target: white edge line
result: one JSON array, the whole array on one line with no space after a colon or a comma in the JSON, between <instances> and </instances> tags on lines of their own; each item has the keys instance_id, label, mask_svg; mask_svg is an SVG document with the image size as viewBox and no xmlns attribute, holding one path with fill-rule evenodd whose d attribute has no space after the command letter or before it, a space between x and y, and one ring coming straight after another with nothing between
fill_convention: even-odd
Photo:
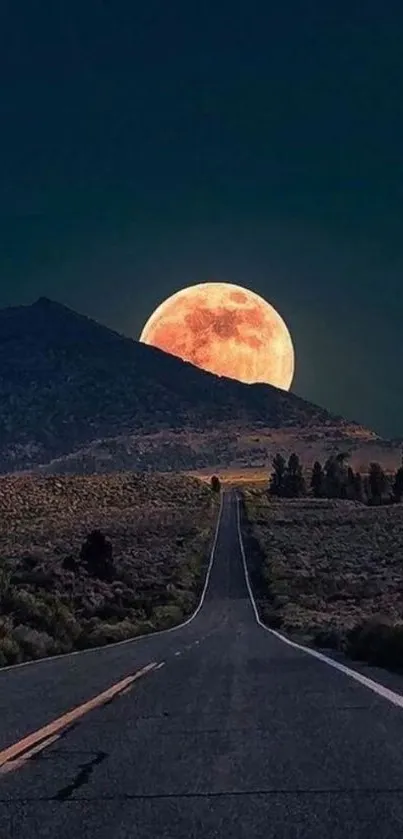
<instances>
[{"instance_id":1,"label":"white edge line","mask_svg":"<svg viewBox=\"0 0 403 839\"><path fill-rule=\"evenodd\" d=\"M237 494L236 498L237 512L237 521L238 539L241 552L246 583L249 595L257 623L261 628L270 633L286 644L321 661L348 676L371 690L375 693L397 706L403 709L403 696L393 691L379 683L313 649L300 644L291 640L279 632L266 626L260 618L250 582L249 573L247 568L245 552L241 530L240 521L240 511L239 498Z\"/></svg>"},{"instance_id":2,"label":"white edge line","mask_svg":"<svg viewBox=\"0 0 403 839\"><path fill-rule=\"evenodd\" d=\"M179 630L190 624L195 619L203 605L212 569L222 514L224 493L221 492L220 504L217 519L215 533L208 566L204 585L199 603L193 614L185 621L167 629L147 633L120 641L80 650L49 656L12 665L0 668L0 676L4 672L60 659L68 660L70 657L93 653L101 650L105 651L115 647L134 643L146 638L150 638L171 632Z\"/></svg>"}]
</instances>

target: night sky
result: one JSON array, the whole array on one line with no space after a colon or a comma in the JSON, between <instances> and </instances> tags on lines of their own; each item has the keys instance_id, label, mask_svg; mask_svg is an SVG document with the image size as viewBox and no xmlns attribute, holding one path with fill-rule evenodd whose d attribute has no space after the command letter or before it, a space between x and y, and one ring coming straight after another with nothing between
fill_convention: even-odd
<instances>
[{"instance_id":1,"label":"night sky","mask_svg":"<svg viewBox=\"0 0 403 839\"><path fill-rule=\"evenodd\" d=\"M185 285L211 280L229 281L249 287L268 299L286 320L296 347L297 367L294 392L389 436L403 436L402 340L403 216L403 8L400 2L268 2L133 0L3 0L0 29L1 109L0 191L1 195L0 306L28 304L44 294L136 338L150 313L164 298Z\"/></svg>"}]
</instances>

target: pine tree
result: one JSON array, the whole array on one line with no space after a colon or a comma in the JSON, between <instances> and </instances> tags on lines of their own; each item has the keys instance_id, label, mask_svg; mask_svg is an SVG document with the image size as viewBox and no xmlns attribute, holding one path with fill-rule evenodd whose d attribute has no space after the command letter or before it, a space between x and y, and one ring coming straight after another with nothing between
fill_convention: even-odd
<instances>
[{"instance_id":1,"label":"pine tree","mask_svg":"<svg viewBox=\"0 0 403 839\"><path fill-rule=\"evenodd\" d=\"M361 473L357 472L354 476L354 483L355 495L354 493L355 500L362 502L366 499L364 499L365 488L363 484Z\"/></svg>"},{"instance_id":2,"label":"pine tree","mask_svg":"<svg viewBox=\"0 0 403 839\"><path fill-rule=\"evenodd\" d=\"M348 474L346 466L346 461L349 456L348 452L340 452L335 456L333 455L329 457L325 464L325 496L333 498L348 498L348 493L347 485L348 481Z\"/></svg>"},{"instance_id":3,"label":"pine tree","mask_svg":"<svg viewBox=\"0 0 403 839\"><path fill-rule=\"evenodd\" d=\"M274 496L280 497L284 496L285 488L285 482L286 462L284 458L281 454L277 453L272 460L272 466L273 470L270 478L269 489L269 493Z\"/></svg>"},{"instance_id":4,"label":"pine tree","mask_svg":"<svg viewBox=\"0 0 403 839\"><path fill-rule=\"evenodd\" d=\"M298 456L296 453L292 453L289 458L284 478L284 492L285 496L290 498L295 497L300 497L306 494L306 486L301 464Z\"/></svg>"},{"instance_id":5,"label":"pine tree","mask_svg":"<svg viewBox=\"0 0 403 839\"><path fill-rule=\"evenodd\" d=\"M336 498L340 497L341 486L340 475L340 469L335 457L331 455L327 460L324 467L325 477L325 497Z\"/></svg>"},{"instance_id":6,"label":"pine tree","mask_svg":"<svg viewBox=\"0 0 403 839\"><path fill-rule=\"evenodd\" d=\"M80 555L80 559L84 564L89 575L107 581L113 581L115 572L113 561L112 546L101 530L93 530L87 537L81 548Z\"/></svg>"},{"instance_id":7,"label":"pine tree","mask_svg":"<svg viewBox=\"0 0 403 839\"><path fill-rule=\"evenodd\" d=\"M346 485L347 493L347 498L351 500L356 500L356 490L355 475L353 469L350 467L348 467L347 474L347 487Z\"/></svg>"},{"instance_id":8,"label":"pine tree","mask_svg":"<svg viewBox=\"0 0 403 839\"><path fill-rule=\"evenodd\" d=\"M313 467L310 485L312 492L315 498L319 498L324 496L325 488L325 477L321 463L318 461L316 461L313 466Z\"/></svg>"},{"instance_id":9,"label":"pine tree","mask_svg":"<svg viewBox=\"0 0 403 839\"><path fill-rule=\"evenodd\" d=\"M340 485L340 493L339 497L342 499L349 499L349 487L348 470L350 467L347 468L347 461L350 456L350 452L339 452L336 457L336 462L338 470Z\"/></svg>"},{"instance_id":10,"label":"pine tree","mask_svg":"<svg viewBox=\"0 0 403 839\"><path fill-rule=\"evenodd\" d=\"M219 480L218 476L214 475L213 475L210 482L211 488L213 492L219 493L221 488L220 480Z\"/></svg>"},{"instance_id":11,"label":"pine tree","mask_svg":"<svg viewBox=\"0 0 403 839\"><path fill-rule=\"evenodd\" d=\"M394 499L397 503L401 502L403 495L403 464L398 469L395 475L393 487L393 495Z\"/></svg>"},{"instance_id":12,"label":"pine tree","mask_svg":"<svg viewBox=\"0 0 403 839\"><path fill-rule=\"evenodd\" d=\"M368 479L370 492L370 500L372 504L377 505L382 503L382 499L387 487L387 481L386 476L379 463L375 462L370 463Z\"/></svg>"}]
</instances>

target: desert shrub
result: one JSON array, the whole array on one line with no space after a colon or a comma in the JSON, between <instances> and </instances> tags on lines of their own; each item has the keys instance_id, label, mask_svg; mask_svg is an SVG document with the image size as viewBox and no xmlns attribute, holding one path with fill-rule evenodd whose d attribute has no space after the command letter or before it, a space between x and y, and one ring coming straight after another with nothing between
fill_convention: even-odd
<instances>
[{"instance_id":1,"label":"desert shrub","mask_svg":"<svg viewBox=\"0 0 403 839\"><path fill-rule=\"evenodd\" d=\"M104 622L99 623L91 630L83 633L80 639L80 647L93 647L100 646L128 639L132 637L136 634L136 626L127 619L115 624Z\"/></svg>"},{"instance_id":2,"label":"desert shrub","mask_svg":"<svg viewBox=\"0 0 403 839\"><path fill-rule=\"evenodd\" d=\"M79 570L79 564L73 555L68 555L63 559L62 564L63 570L71 572L76 574Z\"/></svg>"},{"instance_id":3,"label":"desert shrub","mask_svg":"<svg viewBox=\"0 0 403 839\"><path fill-rule=\"evenodd\" d=\"M12 614L13 618L16 623L31 625L35 628L41 629L47 622L47 606L31 592L24 589L13 586L8 589L2 600L2 608L4 614Z\"/></svg>"},{"instance_id":4,"label":"desert shrub","mask_svg":"<svg viewBox=\"0 0 403 839\"><path fill-rule=\"evenodd\" d=\"M283 618L282 614L280 610L276 609L274 605L263 601L259 601L259 610L261 614L263 620L266 625L272 629L280 630L283 624Z\"/></svg>"},{"instance_id":5,"label":"desert shrub","mask_svg":"<svg viewBox=\"0 0 403 839\"><path fill-rule=\"evenodd\" d=\"M9 636L7 637L0 637L0 667L2 667L20 662L22 658L20 647L16 639Z\"/></svg>"},{"instance_id":6,"label":"desert shrub","mask_svg":"<svg viewBox=\"0 0 403 839\"><path fill-rule=\"evenodd\" d=\"M392 669L403 669L403 624L391 625L374 621L369 621L356 627L347 633L346 646L346 652L350 657L367 661L371 664Z\"/></svg>"},{"instance_id":7,"label":"desert shrub","mask_svg":"<svg viewBox=\"0 0 403 839\"><path fill-rule=\"evenodd\" d=\"M315 644L320 647L339 650L345 650L345 633L334 627L322 627L314 633L313 640Z\"/></svg>"},{"instance_id":8,"label":"desert shrub","mask_svg":"<svg viewBox=\"0 0 403 839\"><path fill-rule=\"evenodd\" d=\"M118 603L115 601L106 601L97 608L94 614L99 620L107 622L112 621L115 623L124 620L127 616L127 607Z\"/></svg>"},{"instance_id":9,"label":"desert shrub","mask_svg":"<svg viewBox=\"0 0 403 839\"><path fill-rule=\"evenodd\" d=\"M182 622L184 618L182 609L179 605L171 604L160 606L155 609L154 617L156 625L161 629L176 625Z\"/></svg>"},{"instance_id":10,"label":"desert shrub","mask_svg":"<svg viewBox=\"0 0 403 839\"><path fill-rule=\"evenodd\" d=\"M44 592L41 599L37 594L13 587L7 593L3 600L3 608L6 613L12 614L14 622L47 634L63 643L64 650L69 651L80 632L79 624L69 609L57 597Z\"/></svg>"},{"instance_id":11,"label":"desert shrub","mask_svg":"<svg viewBox=\"0 0 403 839\"><path fill-rule=\"evenodd\" d=\"M44 657L55 652L55 647L54 640L45 632L40 632L28 626L18 624L12 631L12 638L18 645L22 653L23 658L35 659Z\"/></svg>"},{"instance_id":12,"label":"desert shrub","mask_svg":"<svg viewBox=\"0 0 403 839\"><path fill-rule=\"evenodd\" d=\"M273 628L280 623L283 631L293 634L319 646L340 651L353 658L391 669L403 670L402 571L401 558L403 545L402 508L397 505L390 507L379 505L378 509L365 507L356 500L333 500L270 501L265 509L247 498L242 506L244 540L251 580L262 619Z\"/></svg>"},{"instance_id":13,"label":"desert shrub","mask_svg":"<svg viewBox=\"0 0 403 839\"><path fill-rule=\"evenodd\" d=\"M13 622L11 616L2 615L0 618L0 640L3 638L9 637L13 626Z\"/></svg>"},{"instance_id":14,"label":"desert shrub","mask_svg":"<svg viewBox=\"0 0 403 839\"><path fill-rule=\"evenodd\" d=\"M126 610L129 609L138 607L140 599L138 594L136 594L135 590L127 586L123 586L121 590L118 595L119 601L120 603Z\"/></svg>"},{"instance_id":15,"label":"desert shrub","mask_svg":"<svg viewBox=\"0 0 403 839\"><path fill-rule=\"evenodd\" d=\"M113 580L115 575L114 570L112 554L112 545L106 538L102 531L94 529L87 537L81 548L80 557L89 575L109 582Z\"/></svg>"},{"instance_id":16,"label":"desert shrub","mask_svg":"<svg viewBox=\"0 0 403 839\"><path fill-rule=\"evenodd\" d=\"M80 634L80 624L69 608L63 603L55 597L49 602L44 604L47 608L47 622L45 625L46 630L59 642L58 646L62 648L62 650L67 652L73 648L76 641Z\"/></svg>"},{"instance_id":17,"label":"desert shrub","mask_svg":"<svg viewBox=\"0 0 403 839\"><path fill-rule=\"evenodd\" d=\"M52 568L45 568L38 564L34 567L25 565L26 560L23 560L10 577L10 584L17 586L27 585L44 590L51 591L54 585L54 572Z\"/></svg>"},{"instance_id":18,"label":"desert shrub","mask_svg":"<svg viewBox=\"0 0 403 839\"><path fill-rule=\"evenodd\" d=\"M183 589L178 589L174 594L174 602L172 605L176 606L181 610L182 616L188 614L195 608L195 604L196 598L195 593L189 590Z\"/></svg>"},{"instance_id":19,"label":"desert shrub","mask_svg":"<svg viewBox=\"0 0 403 839\"><path fill-rule=\"evenodd\" d=\"M0 532L7 560L0 560L0 647L0 665L53 653L111 643L179 623L191 611L202 586L219 498L203 481L175 476L170 477L115 474L104 477L75 475L55 479L36 477L11 482L1 499ZM111 533L111 542L104 536Z\"/></svg>"},{"instance_id":20,"label":"desert shrub","mask_svg":"<svg viewBox=\"0 0 403 839\"><path fill-rule=\"evenodd\" d=\"M135 634L136 638L139 635L147 634L151 632L155 632L158 627L156 627L155 623L147 619L139 620L139 622L136 626Z\"/></svg>"}]
</instances>

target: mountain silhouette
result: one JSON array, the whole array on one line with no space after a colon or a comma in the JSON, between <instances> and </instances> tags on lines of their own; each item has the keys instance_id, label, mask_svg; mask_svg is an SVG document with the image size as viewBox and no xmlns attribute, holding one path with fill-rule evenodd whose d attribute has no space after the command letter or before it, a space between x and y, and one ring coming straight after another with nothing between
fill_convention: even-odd
<instances>
[{"instance_id":1,"label":"mountain silhouette","mask_svg":"<svg viewBox=\"0 0 403 839\"><path fill-rule=\"evenodd\" d=\"M228 428L307 428L320 426L345 430L355 425L295 395L268 385L246 385L233 380L214 376L157 349L128 338L54 301L42 297L33 305L0 309L0 472L25 470L75 452L95 441L131 435L143 435L160 432L178 432L186 428L201 433L221 427L224 435Z\"/></svg>"}]
</instances>

